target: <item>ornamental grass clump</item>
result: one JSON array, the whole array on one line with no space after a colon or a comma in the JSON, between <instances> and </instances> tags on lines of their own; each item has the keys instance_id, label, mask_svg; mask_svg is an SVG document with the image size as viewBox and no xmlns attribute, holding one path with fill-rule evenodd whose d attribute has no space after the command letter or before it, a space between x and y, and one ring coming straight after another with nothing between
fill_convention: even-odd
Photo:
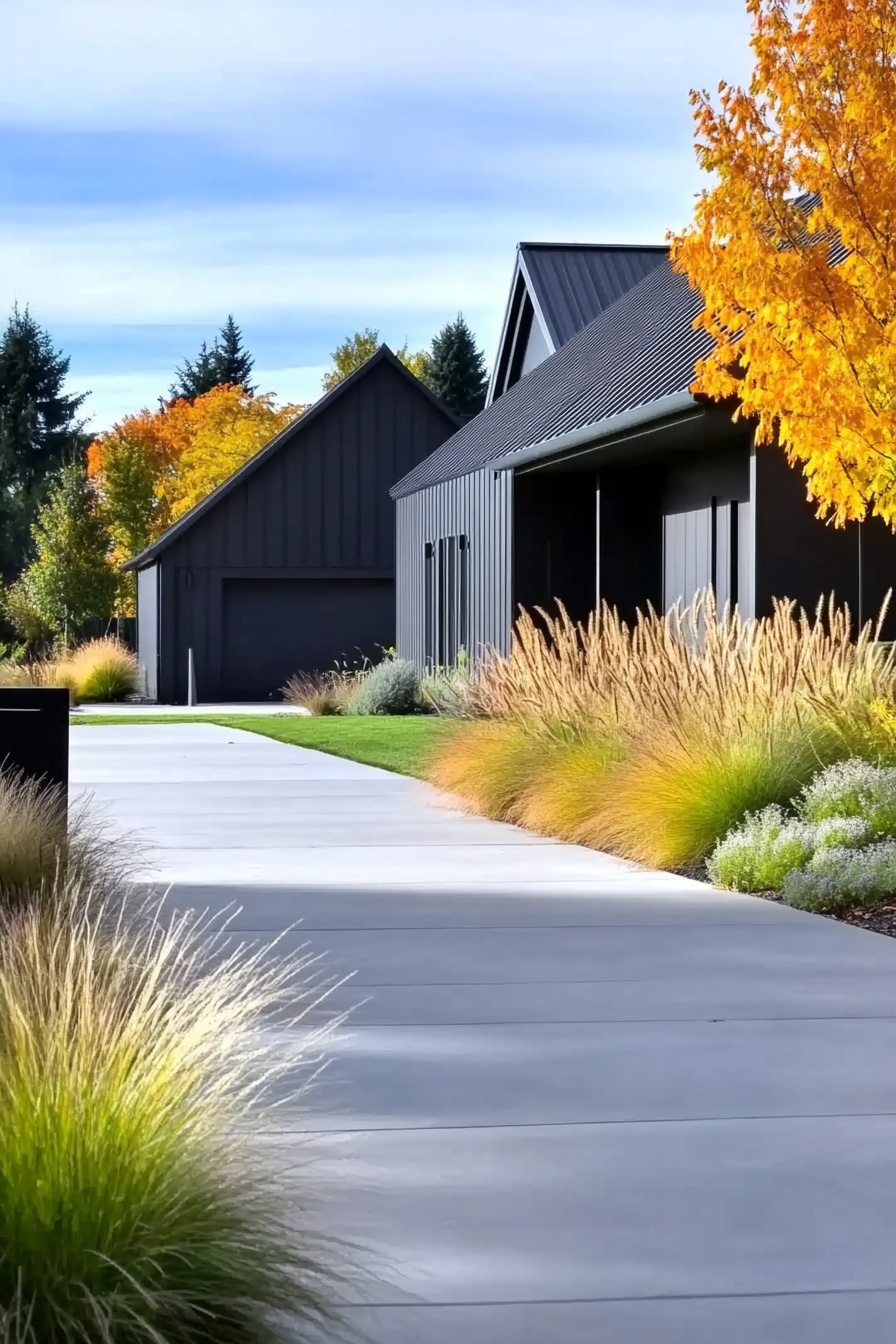
<instances>
[{"instance_id":1,"label":"ornamental grass clump","mask_svg":"<svg viewBox=\"0 0 896 1344\"><path fill-rule=\"evenodd\" d=\"M55 684L68 687L77 702L113 702L122 700L128 695L136 692L138 685L138 664L135 654L119 641L109 637L89 641L76 649L57 664Z\"/></svg>"},{"instance_id":2,"label":"ornamental grass clump","mask_svg":"<svg viewBox=\"0 0 896 1344\"><path fill-rule=\"evenodd\" d=\"M0 920L0 1339L16 1344L275 1344L305 1338L305 1328L334 1321L334 1247L315 1236L308 1220L309 1190L263 1151L265 1099L273 1080L287 1067L313 1074L320 1060L321 1030L261 1033L261 1017L305 987L300 1010L306 1014L323 992L305 955L274 960L268 951L229 951L208 921L191 914L167 916L162 908L112 909L79 881L50 883L44 900ZM288 1035L291 1048L270 1045Z\"/></svg>"},{"instance_id":3,"label":"ornamental grass clump","mask_svg":"<svg viewBox=\"0 0 896 1344\"><path fill-rule=\"evenodd\" d=\"M25 901L42 900L48 886L59 874L73 881L89 882L95 890L111 893L126 884L139 858L132 838L115 840L106 834L87 797L78 798L68 807L65 792L57 786L47 786L16 771L0 771L0 909L13 907Z\"/></svg>"},{"instance_id":4,"label":"ornamental grass clump","mask_svg":"<svg viewBox=\"0 0 896 1344\"><path fill-rule=\"evenodd\" d=\"M790 602L778 602L770 616L746 621L734 610L717 611L710 591L687 607L675 607L664 617L649 609L629 625L605 605L584 624L574 622L561 607L557 615L521 613L509 657L491 655L479 668L470 696L471 713L491 724L510 725L502 732L458 730L435 761L432 778L481 808L483 769L502 786L489 794L489 813L656 866L677 868L697 863L745 816L772 804L784 806L825 766L857 754L896 762L896 742L872 707L892 702L896 681L896 653L878 644L879 626L867 625L855 635L847 608L821 603L812 618Z\"/></svg>"},{"instance_id":5,"label":"ornamental grass clump","mask_svg":"<svg viewBox=\"0 0 896 1344\"><path fill-rule=\"evenodd\" d=\"M289 679L281 692L285 702L307 710L312 716L333 716L345 713L352 695L358 687L357 674L344 673L335 669L321 673L298 673Z\"/></svg>"}]
</instances>

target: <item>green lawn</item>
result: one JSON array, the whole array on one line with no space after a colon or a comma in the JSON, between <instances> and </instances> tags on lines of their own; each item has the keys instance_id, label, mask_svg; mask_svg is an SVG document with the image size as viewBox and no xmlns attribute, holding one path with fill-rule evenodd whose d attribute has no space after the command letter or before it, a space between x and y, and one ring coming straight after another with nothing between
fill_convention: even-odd
<instances>
[{"instance_id":1,"label":"green lawn","mask_svg":"<svg viewBox=\"0 0 896 1344\"><path fill-rule=\"evenodd\" d=\"M329 717L305 717L297 715L155 715L72 715L72 726L192 723L203 722L255 732L282 742L307 747L411 776L424 777L430 754L452 730L452 721L434 716L389 717L385 716Z\"/></svg>"}]
</instances>

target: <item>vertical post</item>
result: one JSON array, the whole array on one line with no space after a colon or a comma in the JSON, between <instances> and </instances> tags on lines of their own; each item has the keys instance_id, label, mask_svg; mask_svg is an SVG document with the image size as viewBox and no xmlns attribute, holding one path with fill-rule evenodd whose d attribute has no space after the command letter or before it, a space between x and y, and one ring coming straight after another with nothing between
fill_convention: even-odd
<instances>
[{"instance_id":1,"label":"vertical post","mask_svg":"<svg viewBox=\"0 0 896 1344\"><path fill-rule=\"evenodd\" d=\"M188 651L188 677L187 700L188 706L195 706L197 702L195 671L193 650L191 646Z\"/></svg>"},{"instance_id":2,"label":"vertical post","mask_svg":"<svg viewBox=\"0 0 896 1344\"><path fill-rule=\"evenodd\" d=\"M857 522L857 555L858 563L857 568L858 630L862 630L864 617L863 570L863 524L861 518Z\"/></svg>"}]
</instances>

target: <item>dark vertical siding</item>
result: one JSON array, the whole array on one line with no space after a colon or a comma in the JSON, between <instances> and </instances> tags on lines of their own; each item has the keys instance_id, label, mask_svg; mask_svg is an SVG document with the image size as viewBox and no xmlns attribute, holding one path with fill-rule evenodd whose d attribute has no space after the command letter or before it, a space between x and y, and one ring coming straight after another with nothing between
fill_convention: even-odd
<instances>
[{"instance_id":1,"label":"dark vertical siding","mask_svg":"<svg viewBox=\"0 0 896 1344\"><path fill-rule=\"evenodd\" d=\"M743 576L745 592L749 586L749 576L740 574L741 549L738 544L740 506L750 499L750 442L746 438L735 447L718 449L667 469L662 484L663 542L663 604L666 609L678 601L690 602L699 590L713 586L720 608L739 594Z\"/></svg>"},{"instance_id":2,"label":"dark vertical siding","mask_svg":"<svg viewBox=\"0 0 896 1344\"><path fill-rule=\"evenodd\" d=\"M521 475L514 481L514 608L553 610L558 599L574 621L586 620L596 603L597 563L596 506L597 473L592 471Z\"/></svg>"},{"instance_id":3,"label":"dark vertical siding","mask_svg":"<svg viewBox=\"0 0 896 1344\"><path fill-rule=\"evenodd\" d=\"M623 619L630 621L648 603L659 609L662 603L662 527L659 480L656 469L642 466L636 468L617 466L602 468L598 481L598 599L618 610Z\"/></svg>"},{"instance_id":4,"label":"dark vertical siding","mask_svg":"<svg viewBox=\"0 0 896 1344\"><path fill-rule=\"evenodd\" d=\"M371 369L307 427L299 426L295 435L179 536L161 555L160 698L177 702L186 699L187 649L193 648L199 698L212 700L220 696L223 642L222 607L225 580L238 578L365 577L393 580L395 563L395 511L388 489L443 443L455 425L426 393L385 360Z\"/></svg>"},{"instance_id":5,"label":"dark vertical siding","mask_svg":"<svg viewBox=\"0 0 896 1344\"><path fill-rule=\"evenodd\" d=\"M512 520L513 472L486 469L433 486L396 501L396 562L397 646L400 654L423 667L427 654L426 546L443 538L465 536L469 548L466 560L468 650L475 658L491 647L505 653L509 647L512 618Z\"/></svg>"},{"instance_id":6,"label":"dark vertical siding","mask_svg":"<svg viewBox=\"0 0 896 1344\"><path fill-rule=\"evenodd\" d=\"M755 449L753 466L755 479L756 615L769 614L774 598L792 598L810 612L821 597L833 594L839 602L848 604L855 619L876 619L886 595L896 580L896 537L878 518L837 528L816 518L814 504L807 500L805 483L801 471L790 466L779 448L762 447ZM884 632L888 638L896 638L896 612L891 608Z\"/></svg>"}]
</instances>

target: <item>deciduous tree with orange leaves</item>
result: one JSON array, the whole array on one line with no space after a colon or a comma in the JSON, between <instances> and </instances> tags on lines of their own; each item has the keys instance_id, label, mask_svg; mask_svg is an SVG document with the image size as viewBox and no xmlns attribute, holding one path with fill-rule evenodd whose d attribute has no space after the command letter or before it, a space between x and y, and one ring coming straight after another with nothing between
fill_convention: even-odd
<instances>
[{"instance_id":1,"label":"deciduous tree with orange leaves","mask_svg":"<svg viewBox=\"0 0 896 1344\"><path fill-rule=\"evenodd\" d=\"M222 384L192 401L178 400L153 413L147 410L125 418L95 440L88 449L88 472L97 482L112 543L112 558L119 565L156 539L171 523L190 509L303 412L303 405L276 406L272 393L253 397L239 387ZM126 586L119 605L123 615L132 609L130 586Z\"/></svg>"},{"instance_id":2,"label":"deciduous tree with orange leaves","mask_svg":"<svg viewBox=\"0 0 896 1344\"><path fill-rule=\"evenodd\" d=\"M694 95L698 162L715 180L699 197L693 224L672 243L673 262L701 292L706 306L698 321L717 341L713 353L698 366L694 390L716 398L737 397L741 415L756 419L759 442L777 442L803 471L820 514L840 523L875 513L896 526L896 0L746 0L753 23L754 74L748 89L721 84L715 104L706 93Z\"/></svg>"}]
</instances>

